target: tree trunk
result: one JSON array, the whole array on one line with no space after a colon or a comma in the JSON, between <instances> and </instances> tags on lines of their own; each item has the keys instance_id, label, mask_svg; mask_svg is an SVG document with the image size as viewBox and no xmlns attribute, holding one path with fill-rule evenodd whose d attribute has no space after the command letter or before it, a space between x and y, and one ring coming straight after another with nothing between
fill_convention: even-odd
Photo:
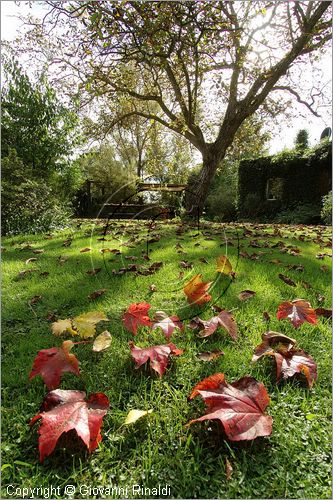
<instances>
[{"instance_id":1,"label":"tree trunk","mask_svg":"<svg viewBox=\"0 0 333 500\"><path fill-rule=\"evenodd\" d=\"M192 217L196 217L201 216L204 206L209 190L210 185L213 179L218 166L224 157L225 155L225 151L220 151L218 155L214 150L213 144L207 147L207 151L203 155L203 165L198 177L198 178L188 184L185 193L185 203L187 214Z\"/></svg>"}]
</instances>

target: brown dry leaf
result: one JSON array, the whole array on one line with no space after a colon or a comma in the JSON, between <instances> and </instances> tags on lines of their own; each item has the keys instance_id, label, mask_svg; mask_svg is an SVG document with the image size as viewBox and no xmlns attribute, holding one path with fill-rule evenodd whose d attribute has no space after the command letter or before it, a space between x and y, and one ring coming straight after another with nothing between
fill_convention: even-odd
<instances>
[{"instance_id":1,"label":"brown dry leaf","mask_svg":"<svg viewBox=\"0 0 333 500\"><path fill-rule=\"evenodd\" d=\"M73 239L69 238L63 242L62 246L67 247L68 247L72 244L72 240Z\"/></svg>"},{"instance_id":2,"label":"brown dry leaf","mask_svg":"<svg viewBox=\"0 0 333 500\"><path fill-rule=\"evenodd\" d=\"M68 257L64 256L60 256L59 255L58 260L59 265L63 265L68 259Z\"/></svg>"},{"instance_id":3,"label":"brown dry leaf","mask_svg":"<svg viewBox=\"0 0 333 500\"><path fill-rule=\"evenodd\" d=\"M49 321L55 322L57 317L56 311L48 311L45 317L46 320Z\"/></svg>"},{"instance_id":4,"label":"brown dry leaf","mask_svg":"<svg viewBox=\"0 0 333 500\"><path fill-rule=\"evenodd\" d=\"M42 296L40 295L35 295L35 296L31 298L28 302L29 305L31 306L39 302L42 298Z\"/></svg>"},{"instance_id":5,"label":"brown dry leaf","mask_svg":"<svg viewBox=\"0 0 333 500\"><path fill-rule=\"evenodd\" d=\"M36 257L32 257L32 258L27 259L25 262L26 265L30 263L38 261L37 260L37 259Z\"/></svg>"},{"instance_id":6,"label":"brown dry leaf","mask_svg":"<svg viewBox=\"0 0 333 500\"><path fill-rule=\"evenodd\" d=\"M109 331L106 330L96 337L94 341L92 350L95 352L99 352L103 351L107 349L111 346L112 339L111 335Z\"/></svg>"},{"instance_id":7,"label":"brown dry leaf","mask_svg":"<svg viewBox=\"0 0 333 500\"><path fill-rule=\"evenodd\" d=\"M263 319L268 322L269 322L271 318L270 317L269 313L266 311L264 311L263 314Z\"/></svg>"},{"instance_id":8,"label":"brown dry leaf","mask_svg":"<svg viewBox=\"0 0 333 500\"><path fill-rule=\"evenodd\" d=\"M93 269L86 271L86 274L90 276L94 276L100 272L101 270L101 268L96 268L94 269Z\"/></svg>"},{"instance_id":9,"label":"brown dry leaf","mask_svg":"<svg viewBox=\"0 0 333 500\"><path fill-rule=\"evenodd\" d=\"M278 265L282 263L282 261L278 259L273 259L269 261L269 262L273 264Z\"/></svg>"},{"instance_id":10,"label":"brown dry leaf","mask_svg":"<svg viewBox=\"0 0 333 500\"><path fill-rule=\"evenodd\" d=\"M20 271L17 276L17 279L22 279L27 275L33 272L37 272L36 271L35 269L29 269L21 271Z\"/></svg>"},{"instance_id":11,"label":"brown dry leaf","mask_svg":"<svg viewBox=\"0 0 333 500\"><path fill-rule=\"evenodd\" d=\"M184 260L179 262L179 266L184 269L188 269L193 267L193 264L190 262Z\"/></svg>"},{"instance_id":12,"label":"brown dry leaf","mask_svg":"<svg viewBox=\"0 0 333 500\"><path fill-rule=\"evenodd\" d=\"M44 253L44 250L42 249L36 249L32 250L32 253L36 254L40 254Z\"/></svg>"},{"instance_id":13,"label":"brown dry leaf","mask_svg":"<svg viewBox=\"0 0 333 500\"><path fill-rule=\"evenodd\" d=\"M203 263L208 264L208 262L206 258L202 257L198 259L200 260L199 261Z\"/></svg>"},{"instance_id":14,"label":"brown dry leaf","mask_svg":"<svg viewBox=\"0 0 333 500\"><path fill-rule=\"evenodd\" d=\"M285 275L280 273L278 276L284 283L290 286L296 287L296 284L292 279Z\"/></svg>"},{"instance_id":15,"label":"brown dry leaf","mask_svg":"<svg viewBox=\"0 0 333 500\"><path fill-rule=\"evenodd\" d=\"M245 301L253 297L253 296L257 293L251 290L242 290L238 295L239 300L244 301Z\"/></svg>"},{"instance_id":16,"label":"brown dry leaf","mask_svg":"<svg viewBox=\"0 0 333 500\"><path fill-rule=\"evenodd\" d=\"M225 460L226 476L226 480L229 481L230 481L233 471L233 467L232 467L230 462L227 457Z\"/></svg>"},{"instance_id":17,"label":"brown dry leaf","mask_svg":"<svg viewBox=\"0 0 333 500\"><path fill-rule=\"evenodd\" d=\"M80 253L90 252L91 250L91 248L89 247L87 247L82 249L81 248Z\"/></svg>"},{"instance_id":18,"label":"brown dry leaf","mask_svg":"<svg viewBox=\"0 0 333 500\"><path fill-rule=\"evenodd\" d=\"M302 281L301 283L304 288L307 289L311 289L312 287L313 286L309 283L305 281Z\"/></svg>"},{"instance_id":19,"label":"brown dry leaf","mask_svg":"<svg viewBox=\"0 0 333 500\"><path fill-rule=\"evenodd\" d=\"M197 356L201 361L206 361L206 362L214 360L223 355L224 355L224 352L217 349L214 349L214 350L206 352L199 353Z\"/></svg>"},{"instance_id":20,"label":"brown dry leaf","mask_svg":"<svg viewBox=\"0 0 333 500\"><path fill-rule=\"evenodd\" d=\"M104 294L107 290L108 289L101 289L97 290L88 295L88 298L91 300L93 300L99 297Z\"/></svg>"},{"instance_id":21,"label":"brown dry leaf","mask_svg":"<svg viewBox=\"0 0 333 500\"><path fill-rule=\"evenodd\" d=\"M151 284L149 288L149 291L152 292L156 292L157 290L157 289L156 285L152 284Z\"/></svg>"},{"instance_id":22,"label":"brown dry leaf","mask_svg":"<svg viewBox=\"0 0 333 500\"><path fill-rule=\"evenodd\" d=\"M328 270L328 266L326 265L322 265L321 267L320 265L320 270L323 272L327 272Z\"/></svg>"},{"instance_id":23,"label":"brown dry leaf","mask_svg":"<svg viewBox=\"0 0 333 500\"><path fill-rule=\"evenodd\" d=\"M315 312L317 316L322 316L326 318L332 318L332 309L321 308L317 308L316 307Z\"/></svg>"}]
</instances>

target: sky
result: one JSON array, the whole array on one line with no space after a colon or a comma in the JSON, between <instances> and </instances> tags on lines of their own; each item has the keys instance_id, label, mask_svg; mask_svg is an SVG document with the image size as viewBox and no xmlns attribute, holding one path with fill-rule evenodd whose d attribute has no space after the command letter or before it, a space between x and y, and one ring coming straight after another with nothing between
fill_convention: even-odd
<instances>
[{"instance_id":1,"label":"sky","mask_svg":"<svg viewBox=\"0 0 333 500\"><path fill-rule=\"evenodd\" d=\"M295 108L298 116L291 119L287 122L281 117L280 127L273 129L273 137L269 144L269 152L272 154L286 148L293 148L294 142L297 132L301 129L307 129L309 133L310 145L313 145L319 142L320 135L324 128L331 125L331 112L327 110L322 118L317 118L313 115L302 105L296 103ZM38 2L30 1L31 7L27 6L27 2L20 2L19 6L13 1L7 1L1 0L1 40L13 40L17 35L22 34L23 27L22 23L17 17L18 13L22 15L31 14L37 17L42 18L44 9L42 5ZM328 81L331 77L332 71L332 64L331 55L329 52L323 60L322 68Z\"/></svg>"}]
</instances>

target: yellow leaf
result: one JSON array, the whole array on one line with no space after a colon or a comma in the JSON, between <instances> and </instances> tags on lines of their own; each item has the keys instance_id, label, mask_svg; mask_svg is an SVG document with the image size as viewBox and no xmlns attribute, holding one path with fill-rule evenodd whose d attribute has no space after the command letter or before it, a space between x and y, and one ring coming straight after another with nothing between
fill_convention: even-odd
<instances>
[{"instance_id":1,"label":"yellow leaf","mask_svg":"<svg viewBox=\"0 0 333 500\"><path fill-rule=\"evenodd\" d=\"M153 412L153 410L143 411L145 410L131 410L128 414L124 423L124 425L128 425L136 422L136 421L144 416Z\"/></svg>"},{"instance_id":2,"label":"yellow leaf","mask_svg":"<svg viewBox=\"0 0 333 500\"><path fill-rule=\"evenodd\" d=\"M52 332L54 335L58 336L66 332L67 332L73 335L77 335L79 333L72 329L72 323L70 319L67 319L63 320L59 320L55 322L53 322L51 326Z\"/></svg>"},{"instance_id":3,"label":"yellow leaf","mask_svg":"<svg viewBox=\"0 0 333 500\"><path fill-rule=\"evenodd\" d=\"M96 330L95 328L96 324L103 320L107 320L108 319L104 313L99 311L90 311L92 312L82 314L78 316L73 319L73 326L77 329L79 334L82 338L86 338L94 336Z\"/></svg>"},{"instance_id":4,"label":"yellow leaf","mask_svg":"<svg viewBox=\"0 0 333 500\"><path fill-rule=\"evenodd\" d=\"M217 258L217 272L219 272L228 275L232 272L232 266L230 262L226 256L222 255Z\"/></svg>"},{"instance_id":5,"label":"yellow leaf","mask_svg":"<svg viewBox=\"0 0 333 500\"><path fill-rule=\"evenodd\" d=\"M112 338L110 333L107 330L98 335L94 341L92 350L95 352L99 352L107 349L111 346L111 342Z\"/></svg>"}]
</instances>

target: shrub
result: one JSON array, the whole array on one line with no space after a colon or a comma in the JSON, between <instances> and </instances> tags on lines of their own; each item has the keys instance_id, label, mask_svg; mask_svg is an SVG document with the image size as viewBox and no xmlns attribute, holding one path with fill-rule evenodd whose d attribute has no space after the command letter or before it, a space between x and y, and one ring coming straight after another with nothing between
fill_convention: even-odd
<instances>
[{"instance_id":1,"label":"shrub","mask_svg":"<svg viewBox=\"0 0 333 500\"><path fill-rule=\"evenodd\" d=\"M56 200L50 187L44 182L30 177L31 173L28 167L26 167L18 156L15 150L10 150L9 154L2 162L3 177L2 188L2 233L6 235L13 235L21 233L33 233L44 232L64 227L69 221L70 212L67 208Z\"/></svg>"},{"instance_id":2,"label":"shrub","mask_svg":"<svg viewBox=\"0 0 333 500\"><path fill-rule=\"evenodd\" d=\"M332 224L332 191L330 191L327 195L323 196L322 201L322 203L321 216L325 224L329 225Z\"/></svg>"},{"instance_id":3,"label":"shrub","mask_svg":"<svg viewBox=\"0 0 333 500\"><path fill-rule=\"evenodd\" d=\"M274 220L276 223L287 224L318 224L320 221L320 207L315 204L306 203L304 204L298 204L294 206L280 212L275 216Z\"/></svg>"}]
</instances>

